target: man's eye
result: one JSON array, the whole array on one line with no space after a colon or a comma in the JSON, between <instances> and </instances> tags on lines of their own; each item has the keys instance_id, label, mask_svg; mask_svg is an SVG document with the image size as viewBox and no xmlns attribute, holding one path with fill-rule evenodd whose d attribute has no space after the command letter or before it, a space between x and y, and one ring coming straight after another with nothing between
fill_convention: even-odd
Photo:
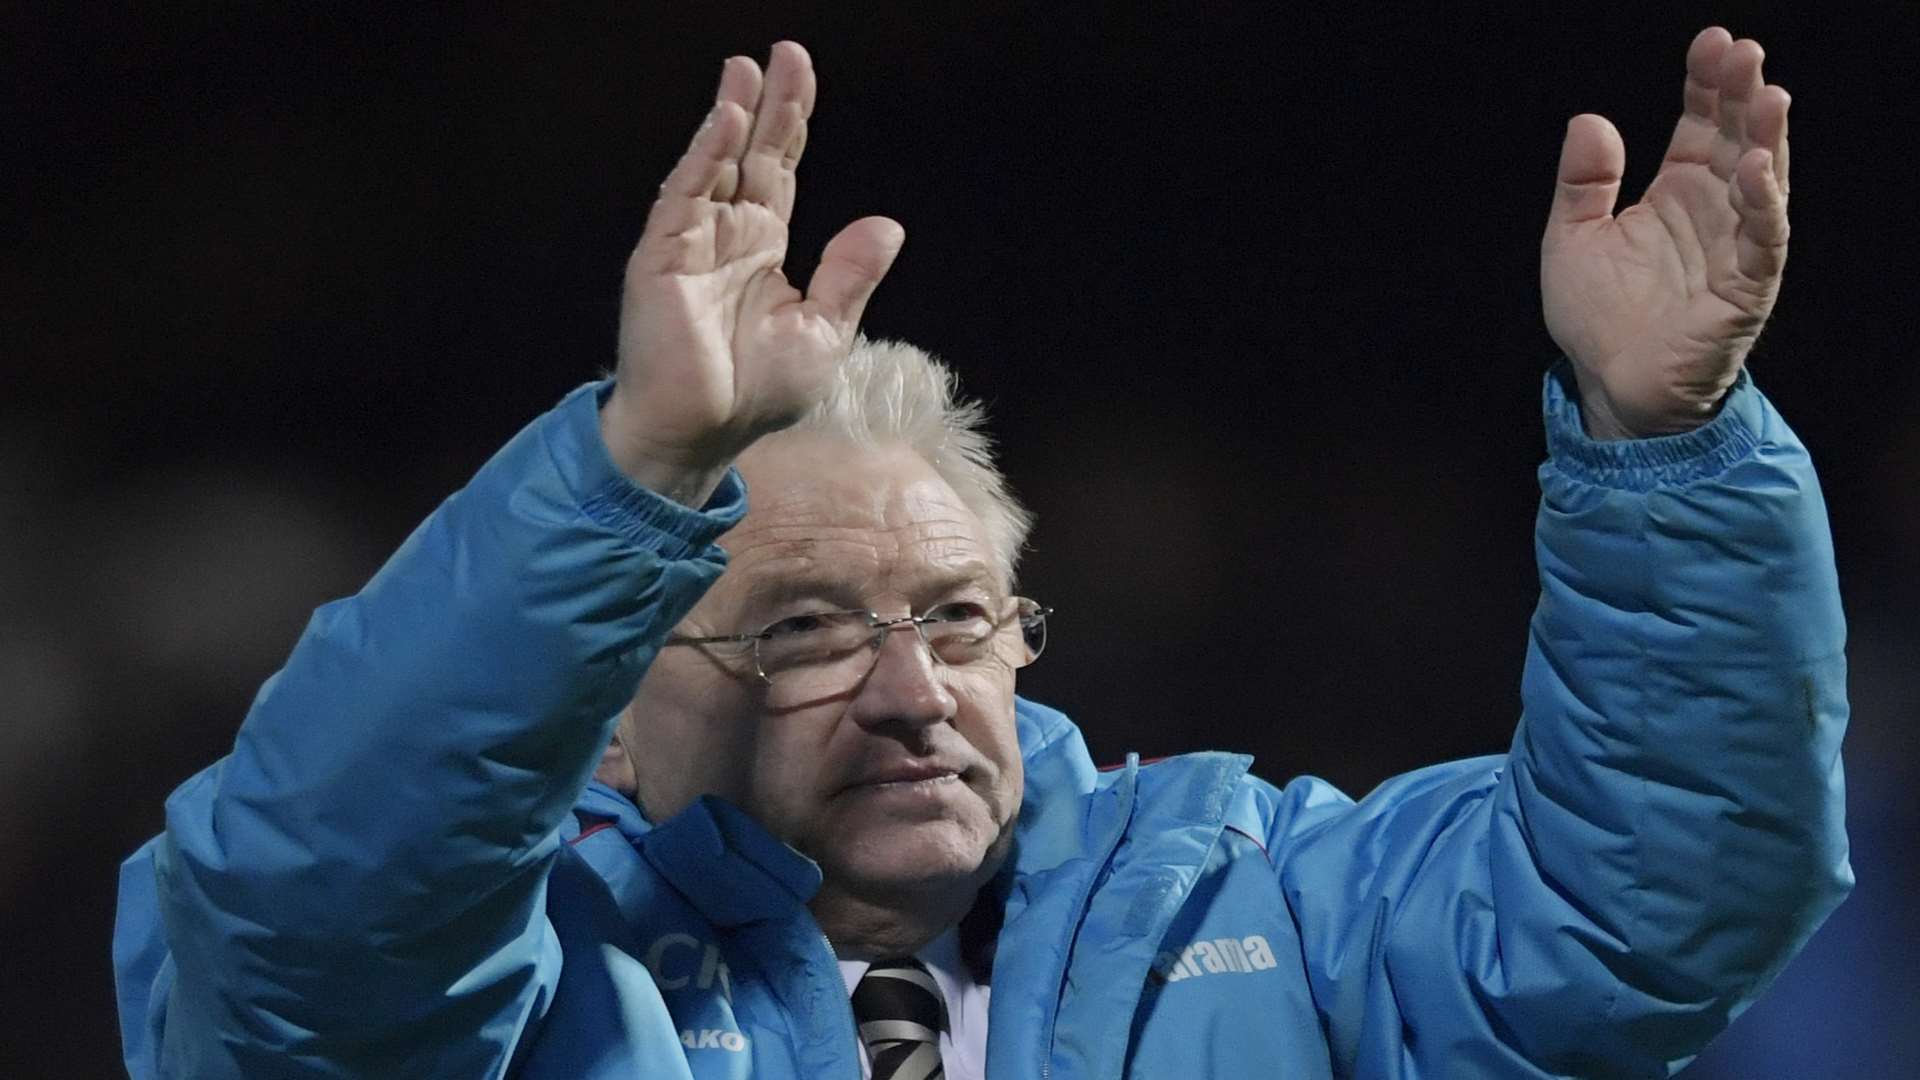
<instances>
[{"instance_id":1,"label":"man's eye","mask_svg":"<svg viewBox=\"0 0 1920 1080\"><path fill-rule=\"evenodd\" d=\"M787 637L814 632L826 628L827 620L821 614L800 614L784 618L768 626L763 633L771 637Z\"/></svg>"},{"instance_id":2,"label":"man's eye","mask_svg":"<svg viewBox=\"0 0 1920 1080\"><path fill-rule=\"evenodd\" d=\"M926 612L925 619L930 622L951 623L961 623L977 621L989 621L991 617L986 606L982 603L971 601L955 601L939 605Z\"/></svg>"}]
</instances>

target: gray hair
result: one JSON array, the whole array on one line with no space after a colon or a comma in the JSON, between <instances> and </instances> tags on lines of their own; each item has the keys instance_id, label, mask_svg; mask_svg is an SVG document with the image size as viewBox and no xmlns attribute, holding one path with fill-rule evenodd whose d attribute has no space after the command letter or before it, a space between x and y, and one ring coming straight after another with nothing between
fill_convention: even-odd
<instances>
[{"instance_id":1,"label":"gray hair","mask_svg":"<svg viewBox=\"0 0 1920 1080\"><path fill-rule=\"evenodd\" d=\"M985 429L985 408L979 401L961 397L958 378L947 366L923 349L900 341L857 338L828 395L791 429L843 438L863 447L900 442L926 460L982 521L990 550L1008 587L1013 585L1018 560L1034 521L1032 513L1020 504L994 459L992 441Z\"/></svg>"}]
</instances>

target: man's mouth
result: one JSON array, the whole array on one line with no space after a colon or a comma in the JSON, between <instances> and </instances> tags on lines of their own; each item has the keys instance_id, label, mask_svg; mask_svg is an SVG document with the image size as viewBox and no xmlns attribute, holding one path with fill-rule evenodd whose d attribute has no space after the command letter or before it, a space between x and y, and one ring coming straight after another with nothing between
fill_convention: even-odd
<instances>
[{"instance_id":1,"label":"man's mouth","mask_svg":"<svg viewBox=\"0 0 1920 1080\"><path fill-rule=\"evenodd\" d=\"M964 771L952 766L929 762L903 762L875 769L862 774L843 790L898 790L909 791L919 789L932 790L942 786L960 782Z\"/></svg>"}]
</instances>

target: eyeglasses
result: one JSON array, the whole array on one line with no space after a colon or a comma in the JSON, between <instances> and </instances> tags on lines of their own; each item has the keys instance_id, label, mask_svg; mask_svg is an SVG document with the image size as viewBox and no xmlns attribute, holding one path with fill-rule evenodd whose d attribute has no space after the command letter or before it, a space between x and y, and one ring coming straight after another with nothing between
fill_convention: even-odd
<instances>
[{"instance_id":1,"label":"eyeglasses","mask_svg":"<svg viewBox=\"0 0 1920 1080\"><path fill-rule=\"evenodd\" d=\"M700 637L670 636L663 645L731 646L751 653L757 676L781 699L791 704L838 695L860 682L874 668L889 631L912 624L936 665L955 669L988 669L997 664L1013 670L1027 666L1039 657L1046 644L1046 618L1053 610L1025 597L1016 597L1001 606L962 600L939 604L918 615L884 618L870 610L811 612L784 617L753 633Z\"/></svg>"}]
</instances>

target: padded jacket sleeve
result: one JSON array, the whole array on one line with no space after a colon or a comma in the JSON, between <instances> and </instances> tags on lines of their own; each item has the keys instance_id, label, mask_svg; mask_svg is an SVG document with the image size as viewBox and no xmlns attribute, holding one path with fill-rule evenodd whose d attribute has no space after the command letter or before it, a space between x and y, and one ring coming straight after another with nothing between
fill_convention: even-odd
<instances>
[{"instance_id":1,"label":"padded jacket sleeve","mask_svg":"<svg viewBox=\"0 0 1920 1080\"><path fill-rule=\"evenodd\" d=\"M358 595L318 608L283 669L262 687L229 755L183 785L167 800L165 832L126 864L115 948L128 1065L135 1077L500 1076L525 1026L540 1015L558 973L559 951L543 910L547 872L558 852L560 830L658 643L722 571L724 554L712 541L744 512L744 488L732 473L704 511L691 511L629 484L609 461L597 431L601 387L583 387L523 431L423 523Z\"/></svg>"},{"instance_id":2,"label":"padded jacket sleeve","mask_svg":"<svg viewBox=\"0 0 1920 1080\"><path fill-rule=\"evenodd\" d=\"M1340 1075L1365 1077L1664 1076L1681 1067L1764 987L1850 889L1839 748L1845 721L1843 626L1824 504L1806 450L1744 373L1714 421L1686 435L1602 443L1585 437L1564 363L1545 382L1549 459L1542 467L1536 545L1541 585L1523 674L1523 714L1509 754L1419 771L1390 781L1356 805L1312 778L1273 793L1271 847L1304 942L1311 986Z\"/></svg>"}]
</instances>

